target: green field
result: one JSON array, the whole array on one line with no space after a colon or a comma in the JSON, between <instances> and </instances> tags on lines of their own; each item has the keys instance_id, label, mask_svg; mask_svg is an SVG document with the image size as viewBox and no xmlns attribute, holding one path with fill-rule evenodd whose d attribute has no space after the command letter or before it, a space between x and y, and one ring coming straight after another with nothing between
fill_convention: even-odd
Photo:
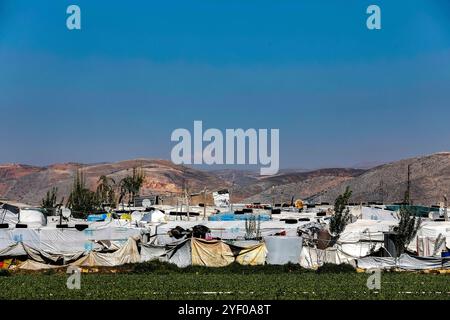
<instances>
[{"instance_id":1,"label":"green field","mask_svg":"<svg viewBox=\"0 0 450 320\"><path fill-rule=\"evenodd\" d=\"M67 275L61 272L56 273L14 274L0 277L0 299L157 299L161 300L172 299L287 299L402 299L450 299L450 275L442 274L397 273L391 272L381 274L381 290L372 293L366 286L368 274L352 272L340 273L291 270L286 272L271 269L266 271L257 268L252 272L247 269L243 271L233 271L207 270L199 268L186 271L180 271L117 273L87 273L81 275L81 290L69 290L66 286Z\"/></svg>"}]
</instances>

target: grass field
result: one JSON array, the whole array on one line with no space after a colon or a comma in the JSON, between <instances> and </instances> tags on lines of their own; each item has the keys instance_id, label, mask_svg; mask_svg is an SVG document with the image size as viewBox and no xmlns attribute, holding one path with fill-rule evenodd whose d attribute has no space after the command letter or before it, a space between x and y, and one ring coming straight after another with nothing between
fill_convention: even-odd
<instances>
[{"instance_id":1,"label":"grass field","mask_svg":"<svg viewBox=\"0 0 450 320\"><path fill-rule=\"evenodd\" d=\"M81 275L81 290L69 290L66 286L67 275L61 272L26 274L15 274L0 277L0 299L155 299L159 300L182 299L194 300L203 299L320 299L450 299L450 275L438 274L398 273L390 272L381 274L381 289L377 292L370 291L366 286L368 274L352 272L338 273L331 272L319 273L312 271L273 269L264 270L263 268L235 270L231 269L218 270L201 268L192 268L185 271L158 270L127 273L87 273Z\"/></svg>"}]
</instances>

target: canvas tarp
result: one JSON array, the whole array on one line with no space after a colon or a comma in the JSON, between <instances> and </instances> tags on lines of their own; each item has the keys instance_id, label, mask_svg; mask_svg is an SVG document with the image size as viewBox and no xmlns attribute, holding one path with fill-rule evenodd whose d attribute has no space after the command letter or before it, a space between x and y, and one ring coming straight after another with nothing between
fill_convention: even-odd
<instances>
[{"instance_id":1,"label":"canvas tarp","mask_svg":"<svg viewBox=\"0 0 450 320\"><path fill-rule=\"evenodd\" d=\"M169 246L169 250L167 252L166 256L167 262L174 264L181 268L184 268L189 266L192 265L192 257L190 241L189 240L185 241L184 241L172 246Z\"/></svg>"},{"instance_id":2,"label":"canvas tarp","mask_svg":"<svg viewBox=\"0 0 450 320\"><path fill-rule=\"evenodd\" d=\"M215 267L228 265L234 262L244 265L261 265L265 263L267 253L267 249L265 243L248 243L243 246L238 246L234 244L227 244L226 242L219 240L208 241L200 239L192 239L193 265L195 261L199 264L196 265L214 266ZM219 255L217 263L214 263L214 259L209 259L209 257L214 254ZM194 260L194 247L199 257ZM208 259L208 264L204 264L204 259Z\"/></svg>"},{"instance_id":3,"label":"canvas tarp","mask_svg":"<svg viewBox=\"0 0 450 320\"><path fill-rule=\"evenodd\" d=\"M182 240L170 245L157 245L153 243L143 244L141 246L141 262L156 261L167 262L172 263L182 268L192 265L191 251L190 240Z\"/></svg>"},{"instance_id":4,"label":"canvas tarp","mask_svg":"<svg viewBox=\"0 0 450 320\"><path fill-rule=\"evenodd\" d=\"M192 238L191 240L192 258L192 264L195 266L218 267L223 267L233 263L235 259L232 251L229 245L222 241L209 241Z\"/></svg>"},{"instance_id":5,"label":"canvas tarp","mask_svg":"<svg viewBox=\"0 0 450 320\"><path fill-rule=\"evenodd\" d=\"M0 257L11 257L24 256L27 254L21 242L10 242L12 243L7 246L2 248L0 248Z\"/></svg>"},{"instance_id":6,"label":"canvas tarp","mask_svg":"<svg viewBox=\"0 0 450 320\"><path fill-rule=\"evenodd\" d=\"M412 250L410 251L416 252L418 256L424 257L428 257L441 254L441 253L445 248L446 250L446 239L442 237L441 241L437 241L438 238L432 237L426 237L418 236L420 237L416 237L415 241L416 245L416 250Z\"/></svg>"},{"instance_id":7,"label":"canvas tarp","mask_svg":"<svg viewBox=\"0 0 450 320\"><path fill-rule=\"evenodd\" d=\"M396 268L406 270L413 270L446 269L450 269L450 258L430 257L417 257L406 254L402 254L399 258L387 257L365 257L357 260L357 264L359 268L366 269L387 269Z\"/></svg>"},{"instance_id":8,"label":"canvas tarp","mask_svg":"<svg viewBox=\"0 0 450 320\"><path fill-rule=\"evenodd\" d=\"M70 253L55 253L47 252L43 250L37 250L27 246L27 245L21 243L28 257L37 262L44 263L48 261L55 263L61 260L62 264L67 264L76 260L85 255L85 251L74 252Z\"/></svg>"},{"instance_id":9,"label":"canvas tarp","mask_svg":"<svg viewBox=\"0 0 450 320\"><path fill-rule=\"evenodd\" d=\"M166 246L162 246L150 244L143 244L140 251L141 255L141 262L145 262L157 260L161 260L166 254Z\"/></svg>"},{"instance_id":10,"label":"canvas tarp","mask_svg":"<svg viewBox=\"0 0 450 320\"><path fill-rule=\"evenodd\" d=\"M258 265L264 265L266 260L267 254L267 248L264 242L260 244L250 247L244 248L240 250L236 257L236 262L237 262L242 265L249 265L253 266Z\"/></svg>"},{"instance_id":11,"label":"canvas tarp","mask_svg":"<svg viewBox=\"0 0 450 320\"><path fill-rule=\"evenodd\" d=\"M327 248L326 250L322 250L310 247L303 247L300 256L300 265L305 268L310 269L315 269L321 266L325 263L338 264L342 264L344 263L356 266L356 258L349 255L343 252L335 247L331 248Z\"/></svg>"},{"instance_id":12,"label":"canvas tarp","mask_svg":"<svg viewBox=\"0 0 450 320\"><path fill-rule=\"evenodd\" d=\"M371 254L371 253L379 251L383 246L383 242L363 242L363 241L356 243L340 243L340 241L339 240L337 246L339 250L339 251L348 256L350 256L354 258L359 258L364 257Z\"/></svg>"},{"instance_id":13,"label":"canvas tarp","mask_svg":"<svg viewBox=\"0 0 450 320\"><path fill-rule=\"evenodd\" d=\"M391 227L395 226L399 223L397 221L379 220L368 220L358 219L357 221L346 226L344 232L340 235L339 242L342 243L356 243L362 241L373 241L384 242L384 237L383 232L389 232Z\"/></svg>"},{"instance_id":14,"label":"canvas tarp","mask_svg":"<svg viewBox=\"0 0 450 320\"><path fill-rule=\"evenodd\" d=\"M138 228L131 228L122 226L114 222L97 224L93 222L88 229L79 231L74 228L68 228L60 229L53 227L47 227L35 229L0 229L0 256L13 256L24 255L20 247L14 247L18 250L11 250L16 244L20 243L30 249L52 255L71 255L86 251L104 250L104 246L101 242L109 241L111 245L111 249L116 249L124 244L128 238L142 235L142 230Z\"/></svg>"},{"instance_id":15,"label":"canvas tarp","mask_svg":"<svg viewBox=\"0 0 450 320\"><path fill-rule=\"evenodd\" d=\"M29 259L19 265L18 268L22 270L38 271L41 270L55 269L60 268L65 266L59 266L51 265L35 261Z\"/></svg>"},{"instance_id":16,"label":"canvas tarp","mask_svg":"<svg viewBox=\"0 0 450 320\"><path fill-rule=\"evenodd\" d=\"M450 221L423 221L421 227L417 233L417 237L409 244L408 249L409 251L417 252L418 248L417 238L428 238L427 242L428 241L434 242L440 235L446 238L446 247L450 249ZM427 243L430 245L432 244Z\"/></svg>"},{"instance_id":17,"label":"canvas tarp","mask_svg":"<svg viewBox=\"0 0 450 320\"><path fill-rule=\"evenodd\" d=\"M289 237L274 236L270 237L263 237L266 244L268 253L267 254L267 258L266 260L267 264L279 265L283 265L289 263L293 263L298 264L300 260L300 256L302 249L302 243L303 239L300 237Z\"/></svg>"},{"instance_id":18,"label":"canvas tarp","mask_svg":"<svg viewBox=\"0 0 450 320\"><path fill-rule=\"evenodd\" d=\"M103 253L91 251L87 255L72 263L72 265L79 266L91 267L98 266L117 266L129 263L137 263L141 260L137 246L136 240L132 238L129 238L125 245L118 250L112 253Z\"/></svg>"},{"instance_id":19,"label":"canvas tarp","mask_svg":"<svg viewBox=\"0 0 450 320\"><path fill-rule=\"evenodd\" d=\"M397 221L398 221L397 214L395 211L392 211L379 208L367 207L362 207L361 217L362 219L373 220Z\"/></svg>"},{"instance_id":20,"label":"canvas tarp","mask_svg":"<svg viewBox=\"0 0 450 320\"><path fill-rule=\"evenodd\" d=\"M176 244L168 245L145 244L141 246L141 262L156 260L173 263L180 267L185 267L190 265L212 267L222 267L227 266L236 261L237 262L244 265L261 265L265 263L267 253L267 249L264 243L253 243L242 246L238 246L219 240L208 241L201 239L193 238L180 241Z\"/></svg>"}]
</instances>

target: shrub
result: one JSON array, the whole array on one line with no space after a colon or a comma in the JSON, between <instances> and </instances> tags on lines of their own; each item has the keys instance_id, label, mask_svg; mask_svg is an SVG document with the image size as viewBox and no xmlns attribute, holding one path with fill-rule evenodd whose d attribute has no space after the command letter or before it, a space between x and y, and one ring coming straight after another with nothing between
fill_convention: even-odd
<instances>
[{"instance_id":1,"label":"shrub","mask_svg":"<svg viewBox=\"0 0 450 320\"><path fill-rule=\"evenodd\" d=\"M343 194L338 196L335 202L334 209L334 214L330 220L330 232L337 240L342 232L343 232L345 228L350 221L350 213L347 207L348 202L352 194L352 192L348 186Z\"/></svg>"},{"instance_id":2,"label":"shrub","mask_svg":"<svg viewBox=\"0 0 450 320\"><path fill-rule=\"evenodd\" d=\"M317 273L352 273L357 272L355 268L349 264L338 264L340 265L329 263L325 263L317 269Z\"/></svg>"},{"instance_id":3,"label":"shrub","mask_svg":"<svg viewBox=\"0 0 450 320\"><path fill-rule=\"evenodd\" d=\"M175 273L191 273L207 275L208 274L223 274L221 275L230 274L273 274L296 273L312 272L308 270L302 267L298 264L289 263L285 265L261 265L257 266L241 265L235 262L225 267L213 267L193 266L189 266L185 268L180 268L173 264L165 262L154 261L147 262L129 265L131 268L126 268L132 273L139 273L137 274L146 273L162 274Z\"/></svg>"},{"instance_id":4,"label":"shrub","mask_svg":"<svg viewBox=\"0 0 450 320\"><path fill-rule=\"evenodd\" d=\"M0 276L10 276L11 274L9 270L5 269L0 269Z\"/></svg>"}]
</instances>

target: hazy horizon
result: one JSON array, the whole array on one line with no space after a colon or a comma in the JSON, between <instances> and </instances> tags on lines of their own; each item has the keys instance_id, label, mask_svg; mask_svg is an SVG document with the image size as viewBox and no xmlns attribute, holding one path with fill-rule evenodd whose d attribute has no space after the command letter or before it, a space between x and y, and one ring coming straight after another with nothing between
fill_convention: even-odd
<instances>
[{"instance_id":1,"label":"hazy horizon","mask_svg":"<svg viewBox=\"0 0 450 320\"><path fill-rule=\"evenodd\" d=\"M440 151L428 154L419 154L411 157L394 159L383 162L367 162L357 163L348 166L334 165L333 164L317 167L285 167L281 168L279 173L291 171L310 171L324 169L340 168L357 169L370 169L382 165L411 158L422 157L442 153L449 153L450 151ZM137 158L122 159L111 161L101 161L92 163L71 161L63 162L58 162L43 164L24 163L12 162L0 162L0 165L7 165L11 164L41 167L45 168L57 164L78 164L88 166L100 165L104 164L138 160L162 160L171 162L171 159L144 157ZM211 165L213 166L205 165L184 165L184 166L205 171L245 171L258 173L259 169L259 165Z\"/></svg>"},{"instance_id":2,"label":"hazy horizon","mask_svg":"<svg viewBox=\"0 0 450 320\"><path fill-rule=\"evenodd\" d=\"M138 2L136 6L90 0L78 0L82 15L82 30L69 31L65 24L68 1L49 1L3 0L0 6L0 110L3 120L0 126L0 163L18 163L38 165L67 162L94 163L139 158L170 158L172 131L178 128L192 129L194 120L202 120L206 128L280 128L280 168L350 167L362 163L381 163L450 150L450 13L448 0L414 0L406 2L376 1L382 11L382 30L369 31L366 27L368 1L329 1L324 5L311 1L261 1L254 3L231 0L226 2L196 1Z\"/></svg>"}]
</instances>

